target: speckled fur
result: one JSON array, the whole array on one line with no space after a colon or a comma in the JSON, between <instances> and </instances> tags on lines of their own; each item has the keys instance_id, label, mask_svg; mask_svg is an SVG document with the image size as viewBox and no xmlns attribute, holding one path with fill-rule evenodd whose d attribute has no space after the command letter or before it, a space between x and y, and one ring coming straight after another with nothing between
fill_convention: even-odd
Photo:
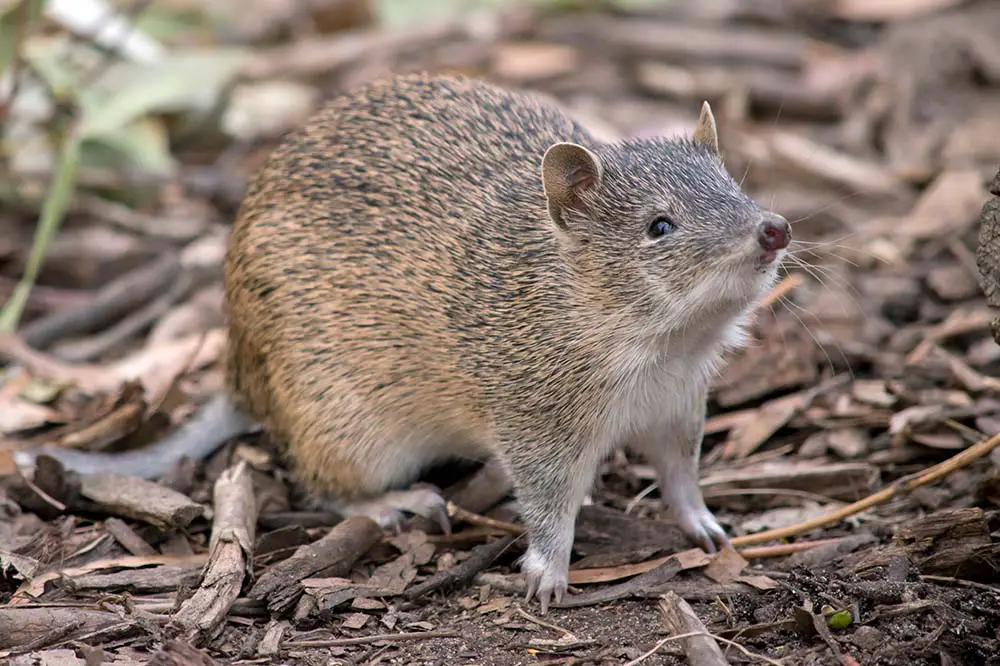
<instances>
[{"instance_id":1,"label":"speckled fur","mask_svg":"<svg viewBox=\"0 0 1000 666\"><path fill-rule=\"evenodd\" d=\"M233 396L286 447L296 472L311 490L353 502L410 484L430 462L441 457L497 455L511 473L532 541L524 566L557 592L564 586L574 518L599 462L615 445L629 445L652 459L683 526L696 539L704 536L704 505L697 487L697 462L707 386L726 346L742 344L741 323L754 303L773 283L776 268L755 266L756 226L762 211L742 193L712 150L691 140L643 140L602 146L550 103L467 79L411 75L377 83L334 100L278 148L252 186L234 225L226 265L229 332L228 379ZM603 179L584 199L586 213L570 211L563 231L549 217L540 172L546 148L565 140L589 147L603 164ZM645 233L657 213L671 214L677 231L655 243Z\"/></svg>"}]
</instances>

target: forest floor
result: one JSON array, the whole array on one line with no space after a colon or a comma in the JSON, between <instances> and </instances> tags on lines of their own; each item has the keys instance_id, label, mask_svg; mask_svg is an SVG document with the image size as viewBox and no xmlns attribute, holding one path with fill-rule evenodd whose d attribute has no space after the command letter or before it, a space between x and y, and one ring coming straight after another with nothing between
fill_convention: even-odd
<instances>
[{"instance_id":1,"label":"forest floor","mask_svg":"<svg viewBox=\"0 0 1000 666\"><path fill-rule=\"evenodd\" d=\"M1000 664L1000 417L1000 353L977 269L979 218L1000 162L1000 5L994 2L678 3L651 9L522 8L405 26L376 24L365 1L317 0L296 13L292 2L230 2L225 42L190 2L172 1L147 5L138 25L167 49L163 69L150 73L132 62L103 64L88 82L113 93L133 79L171 91L141 107L115 146L128 146L129 166L106 150L83 153L64 222L52 242L16 333L0 338L0 484L0 660L13 665L277 663L300 664L794 664L938 666ZM702 465L702 490L739 550L709 557L686 542L659 504L651 468L625 452L610 458L577 525L569 596L545 616L525 596L516 563L525 546L505 480L493 465L440 468L428 476L453 503L451 535L415 519L399 534L382 533L371 522L307 510L267 434L242 437L203 462L184 461L157 483L112 473L80 476L42 458L33 474L17 468L12 452L39 443L91 450L137 449L176 427L221 386L222 264L226 230L250 177L282 135L327 97L386 74L420 69L463 72L552 95L602 138L690 132L703 99L714 108L727 166L749 193L793 222L795 245L776 290L757 315L750 348L733 356L712 389ZM0 304L10 298L29 261L36 221L57 159L34 159L28 134L9 132L0 178ZM23 67L31 74L54 71L41 55L60 31L50 30ZM224 101L222 114L207 113L197 92L214 92Z\"/></svg>"}]
</instances>

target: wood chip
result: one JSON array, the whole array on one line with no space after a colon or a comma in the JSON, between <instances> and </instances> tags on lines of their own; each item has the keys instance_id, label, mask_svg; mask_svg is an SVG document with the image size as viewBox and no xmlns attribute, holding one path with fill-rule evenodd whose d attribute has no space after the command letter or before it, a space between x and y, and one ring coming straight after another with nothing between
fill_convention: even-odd
<instances>
[{"instance_id":1,"label":"wood chip","mask_svg":"<svg viewBox=\"0 0 1000 666\"><path fill-rule=\"evenodd\" d=\"M116 613L73 607L48 607L9 606L0 608L0 650L10 649L29 644L43 636L53 628L78 623L73 635L82 635L121 623L121 619Z\"/></svg>"},{"instance_id":2,"label":"wood chip","mask_svg":"<svg viewBox=\"0 0 1000 666\"><path fill-rule=\"evenodd\" d=\"M679 639L690 666L727 666L730 662L726 659L714 638L710 634L690 605L674 592L668 592L660 597L659 607L662 625L669 635L678 635L695 634Z\"/></svg>"},{"instance_id":3,"label":"wood chip","mask_svg":"<svg viewBox=\"0 0 1000 666\"><path fill-rule=\"evenodd\" d=\"M239 595L246 577L253 550L257 512L250 469L244 460L226 470L215 483L213 495L215 514L209 548L209 558L199 588L182 605L171 621L170 630L182 633L190 643L200 643L213 636L221 627L233 603Z\"/></svg>"},{"instance_id":4,"label":"wood chip","mask_svg":"<svg viewBox=\"0 0 1000 666\"><path fill-rule=\"evenodd\" d=\"M703 569L703 573L709 578L718 583L728 583L737 580L748 563L737 551L731 548L726 548L711 556L711 560L707 566Z\"/></svg>"},{"instance_id":5,"label":"wood chip","mask_svg":"<svg viewBox=\"0 0 1000 666\"><path fill-rule=\"evenodd\" d=\"M731 470L710 471L701 479L701 487L705 490L720 488L775 488L801 490L837 499L852 501L871 492L878 484L879 470L872 465L860 462L833 463L804 460L779 460L755 464Z\"/></svg>"},{"instance_id":6,"label":"wood chip","mask_svg":"<svg viewBox=\"0 0 1000 666\"><path fill-rule=\"evenodd\" d=\"M161 529L172 529L185 527L195 519L203 515L206 508L184 495L157 483L136 477L107 473L103 474L84 475L80 477L80 495L104 512L146 522Z\"/></svg>"},{"instance_id":7,"label":"wood chip","mask_svg":"<svg viewBox=\"0 0 1000 666\"><path fill-rule=\"evenodd\" d=\"M339 523L327 535L315 542L298 548L292 556L268 569L257 581L248 594L251 599L264 600L276 612L285 612L291 609L303 592L301 580L315 576L342 577L350 571L356 561L383 537L383 532L376 522L365 516L352 516Z\"/></svg>"},{"instance_id":8,"label":"wood chip","mask_svg":"<svg viewBox=\"0 0 1000 666\"><path fill-rule=\"evenodd\" d=\"M104 528L110 534L127 550L133 555L140 556L148 556L155 555L157 551L143 539L130 527L123 521L117 518L111 517L104 521Z\"/></svg>"}]
</instances>

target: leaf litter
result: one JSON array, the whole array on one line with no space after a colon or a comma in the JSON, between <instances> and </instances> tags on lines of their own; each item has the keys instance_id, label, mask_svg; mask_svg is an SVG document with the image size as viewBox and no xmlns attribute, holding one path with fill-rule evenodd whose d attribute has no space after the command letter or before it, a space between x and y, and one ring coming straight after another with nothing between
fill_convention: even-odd
<instances>
[{"instance_id":1,"label":"leaf litter","mask_svg":"<svg viewBox=\"0 0 1000 666\"><path fill-rule=\"evenodd\" d=\"M315 657L366 663L669 663L726 658L761 663L990 663L998 652L1000 455L987 444L1000 433L1000 346L990 337L996 306L985 225L1000 154L997 97L1000 59L990 40L1000 19L995 3L945 0L814 3L800 9L621 2L574 11L546 1L461 15L460 3L441 3L442 21L419 24L404 3L324 0L307 4L268 0L203 7L177 0L113 12L96 2L48 2L49 33L23 33L24 53L0 64L20 72L17 105L0 104L7 126L0 181L0 229L0 295L6 303L0 345L0 590L0 654L13 663L119 663L208 664L260 658L310 664ZM651 469L628 453L610 458L578 520L568 599L542 619L525 600L516 561L525 546L516 514L492 466L438 470L434 479L454 504L450 536L417 519L398 536L303 505L265 434L249 435L201 463L182 462L164 479L145 481L107 474L79 477L44 459L30 475L13 465L12 451L38 443L93 450L139 449L176 426L221 385L221 259L226 229L250 176L276 141L327 96L385 73L425 68L462 71L552 94L603 136L648 135L688 127L702 98L718 109L727 165L751 193L794 221L796 243L783 281L757 314L752 347L733 358L714 386L709 408L701 478L707 501L734 537L735 548L711 556L689 546L660 507ZM32 267L32 235L49 182L62 183L48 204L49 259ZM0 35L19 35L26 24L13 3L0 4ZM69 120L79 132L61 155L47 124ZM96 49L87 18L96 9L110 17ZM219 16L233 27L229 40L216 31ZM37 268L35 289L17 282ZM166 230L184 217L184 233Z\"/></svg>"}]
</instances>

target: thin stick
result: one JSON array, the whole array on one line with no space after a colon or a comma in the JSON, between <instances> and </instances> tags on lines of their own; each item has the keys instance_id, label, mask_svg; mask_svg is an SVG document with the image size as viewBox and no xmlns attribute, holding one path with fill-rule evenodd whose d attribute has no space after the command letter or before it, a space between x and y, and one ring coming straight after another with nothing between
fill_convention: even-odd
<instances>
[{"instance_id":1,"label":"thin stick","mask_svg":"<svg viewBox=\"0 0 1000 666\"><path fill-rule=\"evenodd\" d=\"M461 637L458 632L449 630L433 631L392 634L378 634L369 636L335 639L303 641L292 641L283 643L282 647L286 649L317 647L335 647L361 645L378 642L401 642L406 641Z\"/></svg>"},{"instance_id":2,"label":"thin stick","mask_svg":"<svg viewBox=\"0 0 1000 666\"><path fill-rule=\"evenodd\" d=\"M786 295L802 283L804 279L800 273L788 274L760 302L757 307L762 308L767 307Z\"/></svg>"},{"instance_id":3,"label":"thin stick","mask_svg":"<svg viewBox=\"0 0 1000 666\"><path fill-rule=\"evenodd\" d=\"M516 524L489 518L469 511L451 502L447 502L447 510L449 517L456 521L463 521L475 525L492 528L512 535L519 536L525 532L525 528Z\"/></svg>"},{"instance_id":4,"label":"thin stick","mask_svg":"<svg viewBox=\"0 0 1000 666\"><path fill-rule=\"evenodd\" d=\"M882 490L858 501L813 519L789 526L734 538L731 542L733 546L741 546L752 545L799 535L820 527L829 525L866 510L900 495L933 482L955 471L988 454L1000 445L1000 434L971 446L952 457L919 473L901 478Z\"/></svg>"},{"instance_id":5,"label":"thin stick","mask_svg":"<svg viewBox=\"0 0 1000 666\"><path fill-rule=\"evenodd\" d=\"M668 643L674 641L699 636L707 636L731 646L739 650L748 657L759 659L774 666L785 666L780 662L769 658L765 656L750 651L738 643L710 633L702 632L690 632L673 636L660 640L655 646L645 653L637 658L624 664L623 666L636 666L647 659L652 656Z\"/></svg>"},{"instance_id":6,"label":"thin stick","mask_svg":"<svg viewBox=\"0 0 1000 666\"><path fill-rule=\"evenodd\" d=\"M66 505L48 494L35 484L32 479L22 475L21 480L34 492L47 503L61 512L66 510Z\"/></svg>"},{"instance_id":7,"label":"thin stick","mask_svg":"<svg viewBox=\"0 0 1000 666\"><path fill-rule=\"evenodd\" d=\"M433 591L447 587L462 585L470 581L479 573L491 565L507 548L517 538L511 535L506 535L498 540L477 546L470 553L462 562L449 569L438 572L422 583L408 590L405 595L408 600L414 600Z\"/></svg>"},{"instance_id":8,"label":"thin stick","mask_svg":"<svg viewBox=\"0 0 1000 666\"><path fill-rule=\"evenodd\" d=\"M844 539L842 536L837 538L822 539L811 541L805 541L793 543L779 544L768 546L761 546L738 549L737 552L743 557L748 560L764 559L784 556L805 551L839 542Z\"/></svg>"}]
</instances>

